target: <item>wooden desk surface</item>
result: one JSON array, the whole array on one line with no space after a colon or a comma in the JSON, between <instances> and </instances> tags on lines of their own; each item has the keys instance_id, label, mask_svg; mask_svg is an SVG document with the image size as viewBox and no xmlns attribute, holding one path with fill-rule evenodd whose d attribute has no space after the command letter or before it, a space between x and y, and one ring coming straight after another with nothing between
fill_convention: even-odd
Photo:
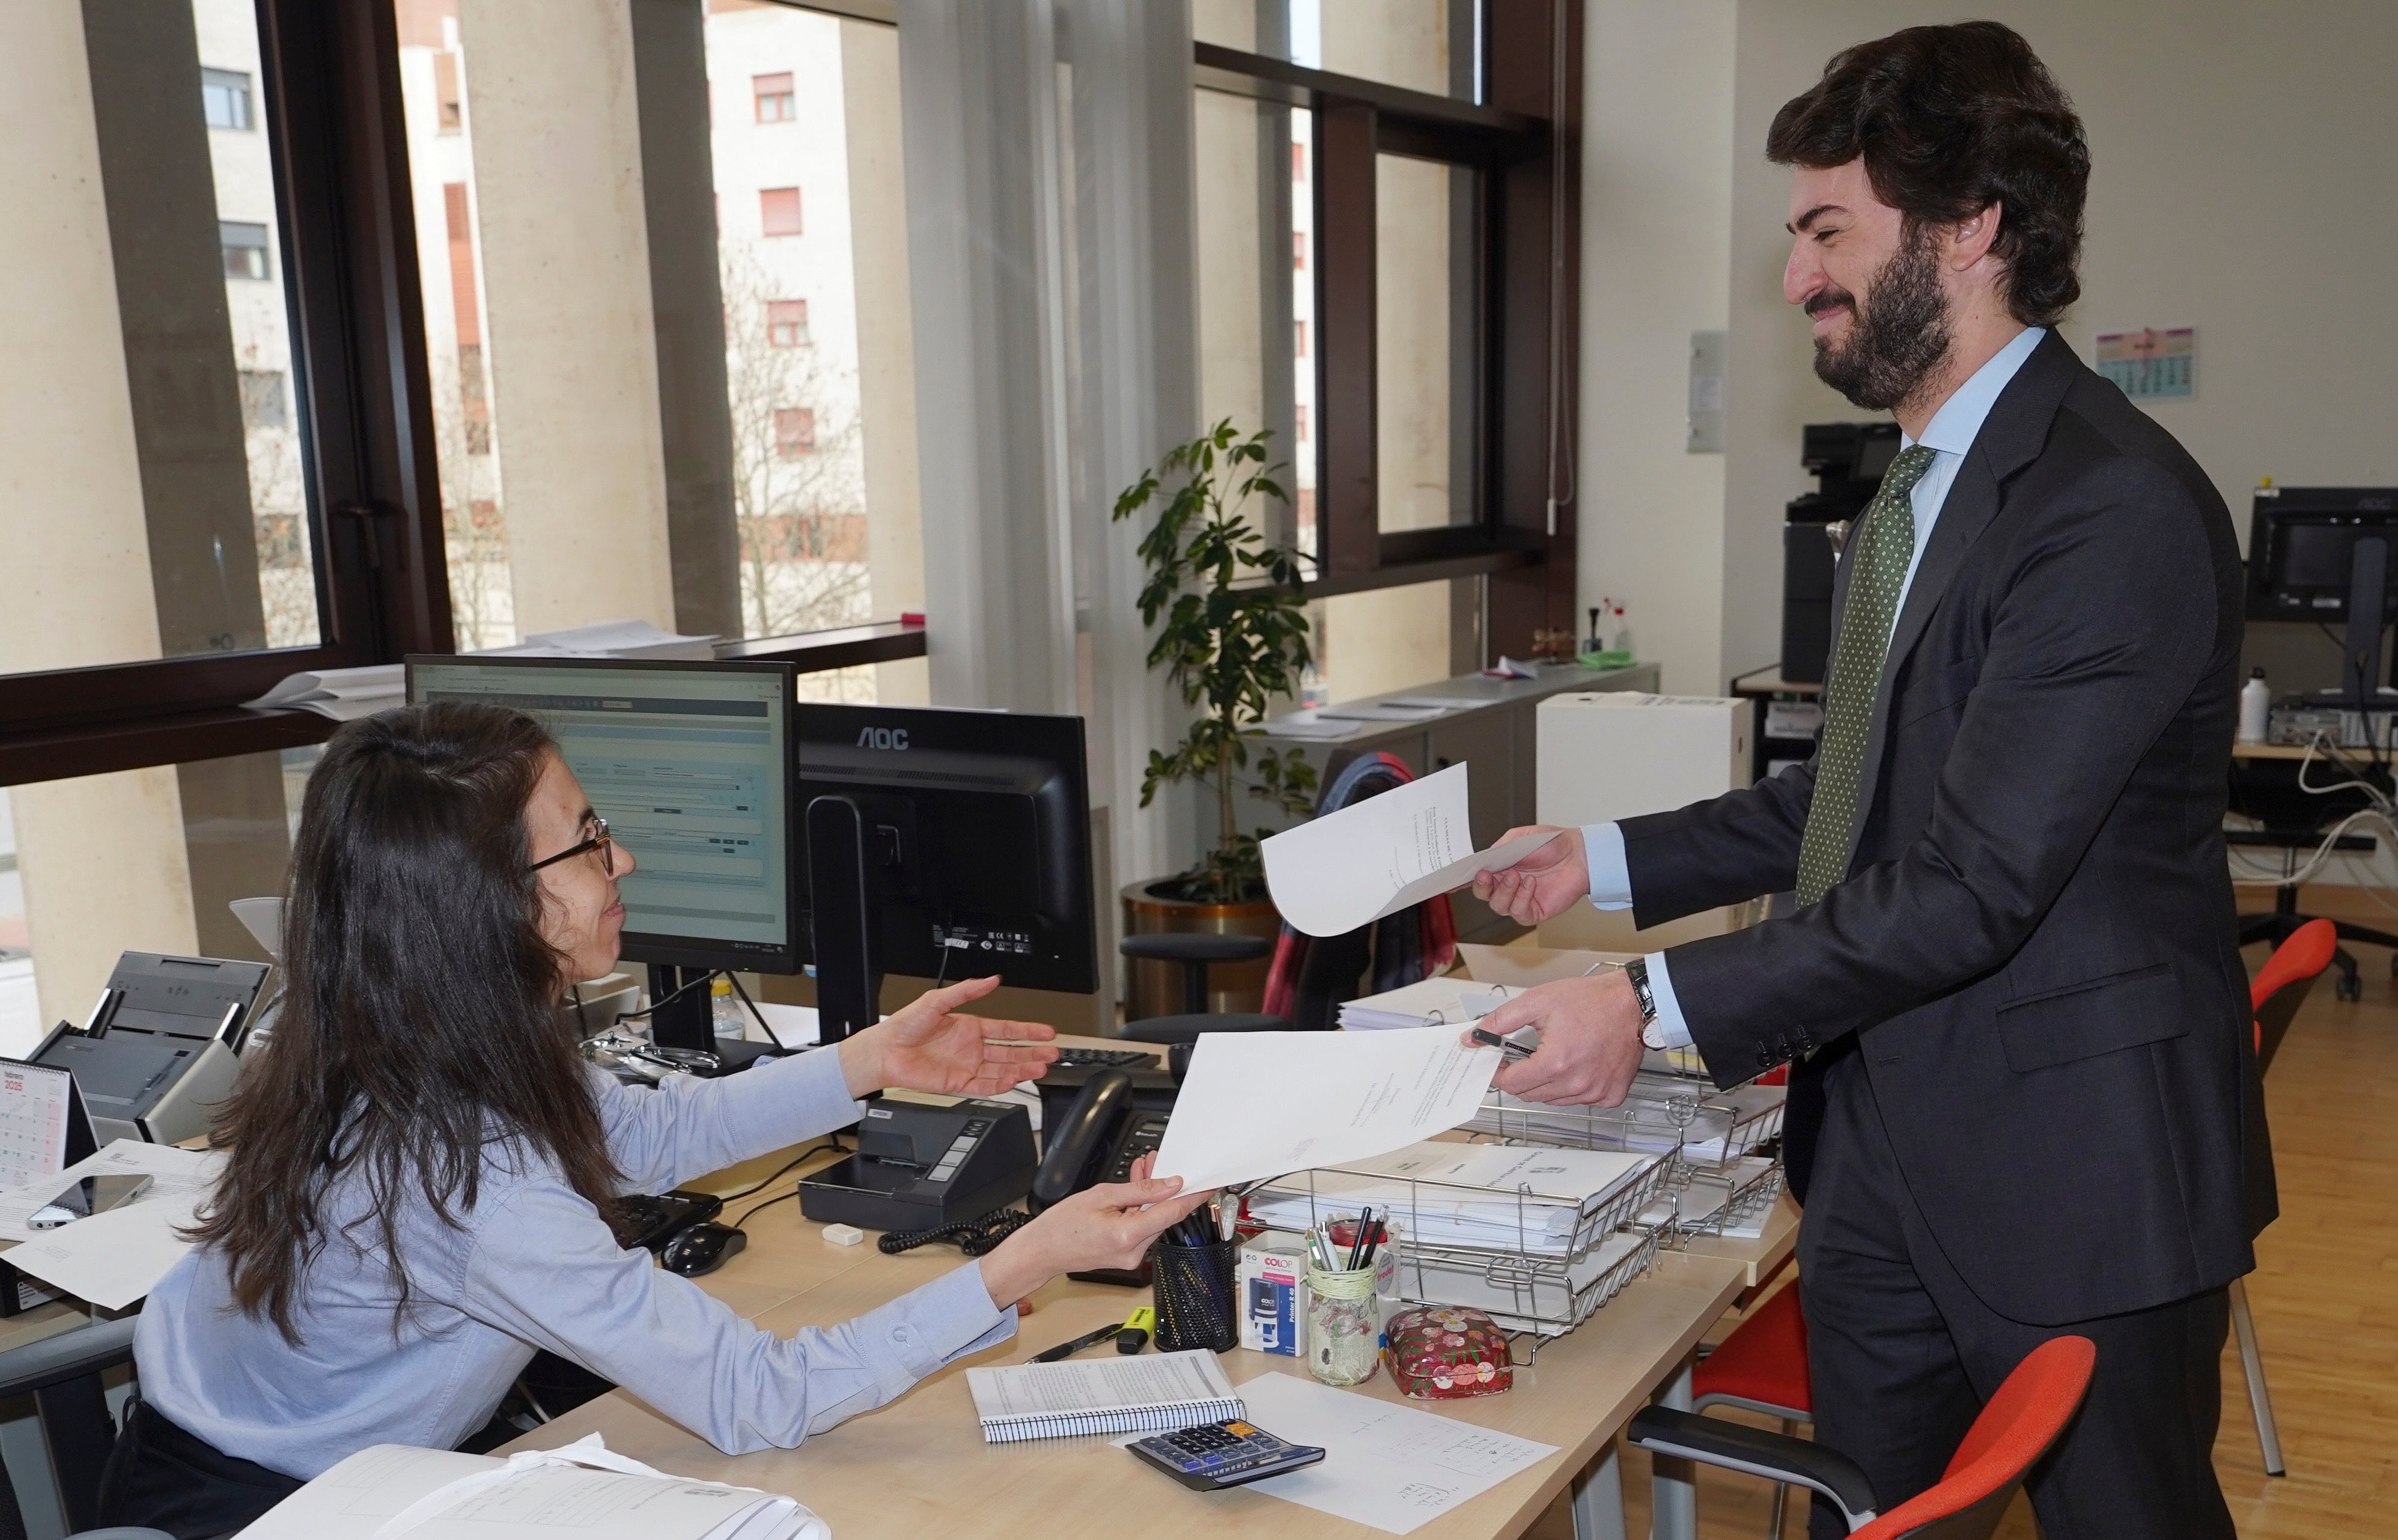
<instances>
[{"instance_id":1,"label":"wooden desk surface","mask_svg":"<svg viewBox=\"0 0 2398 1540\"><path fill-rule=\"evenodd\" d=\"M1244 1534L1296 1520L1314 1534L1368 1536L1383 1533L1252 1493L1196 1493L1176 1486L1098 1437L993 1446L983 1442L963 1372L968 1366L1021 1363L1039 1351L1123 1316L1148 1298L1145 1291L1060 1279L1040 1291L1013 1341L945 1369L888 1406L850 1421L799 1448L730 1458L620 1390L586 1405L504 1449L553 1447L599 1430L610 1447L679 1474L785 1492L821 1514L843 1540L959 1533L1064 1540L1119 1536L1134 1513L1147 1536ZM1769 1223L1766 1240L1695 1243L1689 1253L1668 1253L1575 1332L1545 1344L1508 1394L1486 1399L1418 1404L1447 1416L1560 1446L1560 1452L1415 1533L1428 1540L1490 1540L1521 1534L1675 1371L1704 1333L1759 1273L1758 1258L1703 1252L1700 1245L1766 1252L1788 1240ZM872 1244L835 1247L788 1203L760 1215L748 1248L701 1286L776 1334L847 1320L962 1263L953 1247L885 1258ZM1235 1350L1222 1361L1236 1386L1261 1372L1304 1373L1291 1358ZM761 1179L781 1162L768 1157L694 1185L734 1192ZM1384 1401L1404 1401L1385 1374L1358 1390ZM787 1190L796 1172L731 1211ZM1069 1038L1070 1043L1118 1048L1139 1046Z\"/></svg>"}]
</instances>

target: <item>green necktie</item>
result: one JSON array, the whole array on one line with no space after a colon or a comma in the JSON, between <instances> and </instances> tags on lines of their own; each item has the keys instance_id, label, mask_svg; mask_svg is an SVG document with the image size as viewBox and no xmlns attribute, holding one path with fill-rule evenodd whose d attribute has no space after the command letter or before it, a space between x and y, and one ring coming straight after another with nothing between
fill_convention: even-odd
<instances>
[{"instance_id":1,"label":"green necktie","mask_svg":"<svg viewBox=\"0 0 2398 1540\"><path fill-rule=\"evenodd\" d=\"M1919 444L1902 452L1889 468L1854 536L1844 610L1828 673L1815 782L1798 865L1797 902L1813 905L1845 875L1872 715L1900 597L1914 553L1916 535L1910 492L1933 462L1935 451Z\"/></svg>"}]
</instances>

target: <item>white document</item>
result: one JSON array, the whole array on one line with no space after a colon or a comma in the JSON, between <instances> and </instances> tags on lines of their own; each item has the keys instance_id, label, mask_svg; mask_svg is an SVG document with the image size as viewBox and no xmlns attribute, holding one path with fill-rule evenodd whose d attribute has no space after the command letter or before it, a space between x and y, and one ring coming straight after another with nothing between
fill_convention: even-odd
<instances>
[{"instance_id":1,"label":"white document","mask_svg":"<svg viewBox=\"0 0 2398 1540\"><path fill-rule=\"evenodd\" d=\"M1215 1033L1200 1036L1158 1155L1155 1175L1181 1177L1186 1190L1219 1187L1370 1158L1458 1126L1475 1115L1502 1057L1498 1047L1463 1046L1452 1026L1373 1033Z\"/></svg>"},{"instance_id":2,"label":"white document","mask_svg":"<svg viewBox=\"0 0 2398 1540\"><path fill-rule=\"evenodd\" d=\"M1476 854L1470 834L1468 764L1461 763L1266 838L1261 848L1270 895L1285 919L1302 933L1320 938L1340 935L1414 904L1467 885L1479 872L1511 866L1555 835L1526 835Z\"/></svg>"},{"instance_id":3,"label":"white document","mask_svg":"<svg viewBox=\"0 0 2398 1540\"><path fill-rule=\"evenodd\" d=\"M70 1103L74 1093L71 1074L66 1070L0 1060L0 1190L48 1179L64 1168Z\"/></svg>"},{"instance_id":4,"label":"white document","mask_svg":"<svg viewBox=\"0 0 2398 1540\"><path fill-rule=\"evenodd\" d=\"M16 1270L104 1309L123 1310L141 1299L191 1248L178 1232L191 1225L202 1193L188 1191L137 1201L75 1221L6 1251L5 1260Z\"/></svg>"},{"instance_id":5,"label":"white document","mask_svg":"<svg viewBox=\"0 0 2398 1540\"><path fill-rule=\"evenodd\" d=\"M297 672L288 676L264 695L245 704L255 709L286 708L310 710L336 721L352 721L404 703L404 665L392 664Z\"/></svg>"},{"instance_id":6,"label":"white document","mask_svg":"<svg viewBox=\"0 0 2398 1540\"><path fill-rule=\"evenodd\" d=\"M1344 737L1362 730L1359 722L1326 718L1314 709L1304 709L1282 717L1271 719L1260 724L1261 730L1270 736L1326 739Z\"/></svg>"},{"instance_id":7,"label":"white document","mask_svg":"<svg viewBox=\"0 0 2398 1540\"><path fill-rule=\"evenodd\" d=\"M214 1182L226 1159L222 1153L188 1150L123 1138L49 1178L0 1193L0 1240L27 1241L63 1232L34 1231L26 1221L72 1182L89 1176L150 1175L154 1183L128 1210L184 1195L199 1195ZM89 1224L92 1219L75 1222L75 1225Z\"/></svg>"},{"instance_id":8,"label":"white document","mask_svg":"<svg viewBox=\"0 0 2398 1540\"><path fill-rule=\"evenodd\" d=\"M1250 1420L1287 1441L1324 1447L1327 1458L1314 1466L1252 1484L1252 1490L1396 1534L1405 1534L1557 1452L1557 1447L1486 1429L1466 1422L1327 1386L1302 1376L1268 1371L1240 1386Z\"/></svg>"},{"instance_id":9,"label":"white document","mask_svg":"<svg viewBox=\"0 0 2398 1540\"><path fill-rule=\"evenodd\" d=\"M1417 722L1428 720L1443 714L1444 708L1403 704L1394 701L1377 703L1328 706L1318 709L1318 717L1325 720L1354 722Z\"/></svg>"},{"instance_id":10,"label":"white document","mask_svg":"<svg viewBox=\"0 0 2398 1540\"><path fill-rule=\"evenodd\" d=\"M245 1540L829 1540L830 1531L815 1514L790 1498L749 1489L671 1477L611 1451L596 1433L559 1450L520 1452L507 1459L392 1445L374 1445L336 1464L242 1532Z\"/></svg>"},{"instance_id":11,"label":"white document","mask_svg":"<svg viewBox=\"0 0 2398 1540\"><path fill-rule=\"evenodd\" d=\"M712 659L714 635L685 635L668 631L642 620L619 620L524 636L521 642L525 648L555 649L572 655L596 655L634 658Z\"/></svg>"}]
</instances>

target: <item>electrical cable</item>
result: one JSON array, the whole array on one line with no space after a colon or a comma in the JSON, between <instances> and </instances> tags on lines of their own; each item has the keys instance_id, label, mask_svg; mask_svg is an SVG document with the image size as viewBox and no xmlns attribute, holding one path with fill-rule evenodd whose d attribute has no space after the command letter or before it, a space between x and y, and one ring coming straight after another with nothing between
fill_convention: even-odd
<instances>
[{"instance_id":1,"label":"electrical cable","mask_svg":"<svg viewBox=\"0 0 2398 1540\"><path fill-rule=\"evenodd\" d=\"M795 1186L792 1191L757 1204L746 1210L735 1220L729 1224L728 1228L737 1231L743 1231L748 1218L766 1208L799 1197L800 1190Z\"/></svg>"},{"instance_id":2,"label":"electrical cable","mask_svg":"<svg viewBox=\"0 0 2398 1540\"><path fill-rule=\"evenodd\" d=\"M829 1149L838 1153L848 1153L835 1135L796 1155L774 1173L747 1189L723 1196L722 1202L728 1205L748 1197L765 1189L803 1161Z\"/></svg>"},{"instance_id":3,"label":"electrical cable","mask_svg":"<svg viewBox=\"0 0 2398 1540\"><path fill-rule=\"evenodd\" d=\"M750 999L736 974L725 969L723 975L731 984L734 993L749 1014L766 1033L769 1040L778 1052L788 1053L789 1049L780 1039L763 1015L762 1011Z\"/></svg>"}]
</instances>

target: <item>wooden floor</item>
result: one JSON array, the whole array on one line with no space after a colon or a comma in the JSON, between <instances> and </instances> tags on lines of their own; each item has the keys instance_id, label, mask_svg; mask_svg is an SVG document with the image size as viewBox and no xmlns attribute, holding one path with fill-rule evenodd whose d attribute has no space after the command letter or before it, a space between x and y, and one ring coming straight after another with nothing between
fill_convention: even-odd
<instances>
[{"instance_id":1,"label":"wooden floor","mask_svg":"<svg viewBox=\"0 0 2398 1540\"><path fill-rule=\"evenodd\" d=\"M2328 973L2307 1001L2275 1062L2266 1088L2281 1194L2282 1216L2258 1240L2259 1269L2247 1280L2289 1475L2265 1476L2236 1349L2227 1345L2223 1367L2225 1407L2215 1461L2240 1534L2249 1540L2386 1540L2398 1534L2398 992L2386 949L2353 948L2365 986L2361 1002L2338 1002ZM1771 1489L1748 1479L1703 1470L1699 1480L1701 1540L1762 1540ZM2398 916L2347 890L2324 889L2306 892L2300 909L2398 932ZM1645 1455L1629 1450L1624 1464L1631 1534L1647 1533ZM2001 1540L2031 1540L2039 1532L2021 1498L1999 1532ZM1536 1533L1543 1540L1571 1535L1564 1512L1554 1511ZM1805 1535L1803 1494L1795 1494L1784 1533ZM2267 894L2243 888L2243 909L2267 907ZM2257 946L2246 957L2252 972L2266 953Z\"/></svg>"}]
</instances>

